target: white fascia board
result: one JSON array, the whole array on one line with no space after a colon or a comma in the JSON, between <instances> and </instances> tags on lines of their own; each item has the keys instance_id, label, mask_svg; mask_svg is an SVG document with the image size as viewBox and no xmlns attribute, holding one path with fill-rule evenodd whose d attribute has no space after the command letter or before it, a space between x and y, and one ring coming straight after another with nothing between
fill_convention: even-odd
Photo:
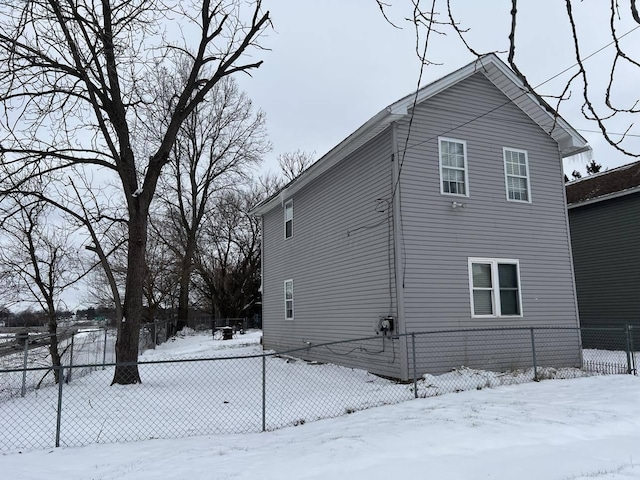
<instances>
[{"instance_id":1,"label":"white fascia board","mask_svg":"<svg viewBox=\"0 0 640 480\"><path fill-rule=\"evenodd\" d=\"M527 92L523 83L517 75L502 61L494 54L488 54L448 75L420 89L416 98L415 94L408 95L388 107L392 111L408 111L414 104L418 104L432 97L476 73L481 72L531 119L547 132L553 126L553 131L549 133L559 145L562 158L590 149L585 139L561 117L552 113L531 93ZM498 73L511 84L517 86L518 96L501 88L499 79L494 77ZM541 112L549 124L544 125L534 117ZM495 70L487 67L494 66Z\"/></svg>"},{"instance_id":2,"label":"white fascia board","mask_svg":"<svg viewBox=\"0 0 640 480\"><path fill-rule=\"evenodd\" d=\"M358 148L384 130L392 122L406 116L414 104L418 104L430 98L472 75L480 71L530 118L546 131L553 125L553 130L550 134L559 145L561 156L566 157L590 149L585 139L563 119L558 115L553 115L532 93L523 93L525 89L523 83L511 69L494 54L489 54L420 89L416 94L412 93L395 102L374 116L316 162L304 173L284 188L277 195L255 207L251 212L254 215L262 215L283 202L309 183L332 167ZM496 73L516 87L520 93L513 98L499 86L498 78L494 78ZM534 113L544 112L543 116L549 123L545 124L536 119ZM490 65L496 66L491 72Z\"/></svg>"},{"instance_id":3,"label":"white fascia board","mask_svg":"<svg viewBox=\"0 0 640 480\"><path fill-rule=\"evenodd\" d=\"M369 120L339 144L318 160L307 170L292 182L281 190L278 194L267 201L254 207L251 212L252 215L262 215L279 205L283 205L285 201L305 186L323 174L350 154L386 129L390 123L406 115L406 111L396 110L392 111L391 107L387 107Z\"/></svg>"},{"instance_id":4,"label":"white fascia board","mask_svg":"<svg viewBox=\"0 0 640 480\"><path fill-rule=\"evenodd\" d=\"M389 106L388 110L392 112L403 112L407 114L409 109L415 104L419 104L452 86L477 72L482 66L478 61L467 65L427 85L419 90L416 97L415 92L407 95Z\"/></svg>"},{"instance_id":5,"label":"white fascia board","mask_svg":"<svg viewBox=\"0 0 640 480\"><path fill-rule=\"evenodd\" d=\"M520 89L522 93L518 95L514 98L506 92L502 91L509 98L526 114L546 131L549 127L542 124L534 118L529 110L533 105L535 109L540 111L552 122L553 130L549 133L559 145L562 157L570 156L583 151L590 150L586 139L579 134L571 125L558 114L550 112L546 106L541 104L539 99L533 94L526 91L526 88L521 79L503 62L494 54L489 54L486 58L485 65L489 63L493 64L501 74ZM492 79L489 73L486 78Z\"/></svg>"}]
</instances>

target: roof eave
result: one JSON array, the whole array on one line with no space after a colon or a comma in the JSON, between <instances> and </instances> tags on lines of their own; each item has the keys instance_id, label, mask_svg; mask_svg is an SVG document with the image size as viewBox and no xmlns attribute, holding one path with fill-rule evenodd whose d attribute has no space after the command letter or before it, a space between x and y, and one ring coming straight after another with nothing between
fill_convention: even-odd
<instances>
[{"instance_id":1,"label":"roof eave","mask_svg":"<svg viewBox=\"0 0 640 480\"><path fill-rule=\"evenodd\" d=\"M284 187L276 194L253 208L249 213L255 216L263 215L277 205L283 205L285 201L309 183L313 181L361 146L382 132L394 121L408 114L400 108L396 109L388 107L378 113L316 162L297 178Z\"/></svg>"},{"instance_id":2,"label":"roof eave","mask_svg":"<svg viewBox=\"0 0 640 480\"><path fill-rule=\"evenodd\" d=\"M578 143L573 142L572 139L567 139L567 142L558 142L560 153L562 158L565 158L589 151L593 151L592 150L591 146L587 144L586 145Z\"/></svg>"},{"instance_id":3,"label":"roof eave","mask_svg":"<svg viewBox=\"0 0 640 480\"><path fill-rule=\"evenodd\" d=\"M365 143L383 131L394 121L407 115L411 108L466 78L480 71L515 104L557 142L562 157L568 157L591 149L584 138L559 115L551 113L552 108L534 94L527 92L522 81L509 67L494 54L488 54L448 75L420 89L417 94L409 94L378 113L320 159L299 177L291 182L275 195L254 207L250 213L254 215L263 215L277 205L282 204L299 190L318 177ZM517 93L505 91L500 85L505 78L517 87ZM495 75L504 75L501 78Z\"/></svg>"}]
</instances>

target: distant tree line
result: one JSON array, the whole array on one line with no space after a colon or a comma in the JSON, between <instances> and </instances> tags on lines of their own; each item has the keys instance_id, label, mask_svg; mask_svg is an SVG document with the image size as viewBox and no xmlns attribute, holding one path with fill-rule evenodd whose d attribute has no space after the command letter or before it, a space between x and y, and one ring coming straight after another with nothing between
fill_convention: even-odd
<instances>
[{"instance_id":1,"label":"distant tree line","mask_svg":"<svg viewBox=\"0 0 640 480\"><path fill-rule=\"evenodd\" d=\"M0 324L6 327L34 327L47 326L49 321L49 317L45 312L29 309L12 312L9 308L0 309ZM56 317L58 321L66 321L74 318L74 313L70 311L60 310L56 312Z\"/></svg>"}]
</instances>

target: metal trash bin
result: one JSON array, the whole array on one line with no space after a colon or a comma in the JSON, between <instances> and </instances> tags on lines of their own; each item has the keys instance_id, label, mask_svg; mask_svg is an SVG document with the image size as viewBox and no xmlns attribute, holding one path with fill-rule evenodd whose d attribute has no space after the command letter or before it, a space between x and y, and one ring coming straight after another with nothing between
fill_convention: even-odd
<instances>
[{"instance_id":1,"label":"metal trash bin","mask_svg":"<svg viewBox=\"0 0 640 480\"><path fill-rule=\"evenodd\" d=\"M233 338L233 328L229 326L226 326L221 329L222 331L222 339L225 340L229 340Z\"/></svg>"}]
</instances>

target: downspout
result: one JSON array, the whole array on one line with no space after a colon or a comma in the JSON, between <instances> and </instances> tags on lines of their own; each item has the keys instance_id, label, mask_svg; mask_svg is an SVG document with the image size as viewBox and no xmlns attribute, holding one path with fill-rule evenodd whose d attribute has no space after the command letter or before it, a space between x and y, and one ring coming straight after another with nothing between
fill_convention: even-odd
<instances>
[{"instance_id":1,"label":"downspout","mask_svg":"<svg viewBox=\"0 0 640 480\"><path fill-rule=\"evenodd\" d=\"M261 344L264 349L265 323L265 317L264 313L265 307L265 291L264 284L265 286L264 271L265 260L264 253L264 213L260 217L260 225L261 229L260 234L260 277L261 281L259 290L260 294L261 304L261 313L260 324L262 332Z\"/></svg>"},{"instance_id":2,"label":"downspout","mask_svg":"<svg viewBox=\"0 0 640 480\"><path fill-rule=\"evenodd\" d=\"M392 165L392 203L393 207L392 211L393 227L394 268L396 303L396 315L397 333L401 335L407 333L405 321L404 298L404 258L403 254L401 202L400 165L400 161L397 137L397 122L394 121L391 125ZM407 346L408 336L400 337L400 378L403 380L409 380L409 371L408 350Z\"/></svg>"},{"instance_id":3,"label":"downspout","mask_svg":"<svg viewBox=\"0 0 640 480\"><path fill-rule=\"evenodd\" d=\"M580 361L579 367L582 368L583 364L583 351L581 347L582 343L582 333L580 329L579 307L578 303L577 290L573 256L570 225L566 195L566 186L563 177L563 160L560 156L560 178L562 183L563 203L565 219L566 236L568 244L568 250L570 262L570 270L571 274L574 299L574 306L576 318L577 338Z\"/></svg>"}]
</instances>

